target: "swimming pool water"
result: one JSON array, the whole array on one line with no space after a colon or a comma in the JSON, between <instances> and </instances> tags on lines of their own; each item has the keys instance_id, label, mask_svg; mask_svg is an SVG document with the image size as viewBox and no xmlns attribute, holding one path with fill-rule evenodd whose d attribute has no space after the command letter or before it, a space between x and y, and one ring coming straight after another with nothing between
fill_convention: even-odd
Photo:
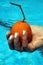
<instances>
[{"instance_id":1,"label":"swimming pool water","mask_svg":"<svg viewBox=\"0 0 43 65\"><path fill-rule=\"evenodd\" d=\"M34 25L43 26L43 0L0 0L0 20L5 23L6 22L10 24L12 27L13 23L14 23L18 21L18 20L22 20L23 18L22 14L19 8L15 6L10 5L9 2L11 1L16 3L21 4L23 10L25 15L26 19L25 21L32 25ZM10 30L2 26L0 26L0 65L43 65L43 58L40 52L40 51L37 50L31 53L29 52L19 52L15 50L13 50L13 51L9 49L8 42L6 38L6 33ZM11 24L11 22L12 22L12 23Z\"/></svg>"}]
</instances>

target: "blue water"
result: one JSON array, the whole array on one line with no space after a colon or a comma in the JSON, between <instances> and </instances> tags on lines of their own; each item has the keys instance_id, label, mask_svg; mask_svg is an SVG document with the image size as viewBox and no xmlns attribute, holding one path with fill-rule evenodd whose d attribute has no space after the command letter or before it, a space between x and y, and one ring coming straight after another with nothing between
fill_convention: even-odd
<instances>
[{"instance_id":1,"label":"blue water","mask_svg":"<svg viewBox=\"0 0 43 65\"><path fill-rule=\"evenodd\" d=\"M23 10L25 15L26 19L25 21L32 25L34 25L43 26L43 0L0 0L0 20L4 22L10 23L10 25L14 25L12 24L18 21L18 20L22 20L23 18L22 14L19 8L20 7L13 6L9 4L10 1L14 2L18 4L21 4ZM13 51L9 49L8 42L6 38L6 32L7 32L10 30L2 26L0 26L0 65L43 65L43 58L40 52L40 51L37 50L31 53L29 52L21 52L21 53L15 50L13 50ZM11 22L12 22L12 23L11 24Z\"/></svg>"}]
</instances>

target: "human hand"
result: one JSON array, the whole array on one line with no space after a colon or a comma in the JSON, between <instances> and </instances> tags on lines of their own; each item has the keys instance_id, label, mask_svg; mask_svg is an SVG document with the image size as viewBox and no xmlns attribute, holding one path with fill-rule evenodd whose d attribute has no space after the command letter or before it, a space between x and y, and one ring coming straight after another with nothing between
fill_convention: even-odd
<instances>
[{"instance_id":1,"label":"human hand","mask_svg":"<svg viewBox=\"0 0 43 65\"><path fill-rule=\"evenodd\" d=\"M31 26L32 32L32 40L29 44L28 42L27 35L26 31L23 31L22 42L22 46L19 45L21 44L19 40L19 36L17 32L14 36L14 39L12 35L12 37L14 41L14 45L16 50L23 50L23 47L27 47L30 51L32 51L40 47L41 46L43 46L43 27L33 26ZM13 40L11 39L9 43L13 43L11 41ZM8 33L8 35L9 35L9 34ZM9 41L9 38L8 39Z\"/></svg>"},{"instance_id":2,"label":"human hand","mask_svg":"<svg viewBox=\"0 0 43 65\"><path fill-rule=\"evenodd\" d=\"M39 26L31 26L32 32L32 41L29 43L27 49L28 47L30 51L32 51L42 46L43 46L43 27Z\"/></svg>"}]
</instances>

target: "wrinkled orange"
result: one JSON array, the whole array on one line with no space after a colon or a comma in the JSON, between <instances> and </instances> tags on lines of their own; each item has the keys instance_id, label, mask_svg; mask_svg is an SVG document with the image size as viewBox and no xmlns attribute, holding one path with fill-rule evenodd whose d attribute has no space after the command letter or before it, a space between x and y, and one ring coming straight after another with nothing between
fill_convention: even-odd
<instances>
[{"instance_id":1,"label":"wrinkled orange","mask_svg":"<svg viewBox=\"0 0 43 65\"><path fill-rule=\"evenodd\" d=\"M21 21L19 21L15 23L12 27L11 32L13 36L15 33L16 32L20 33L19 34L20 40L22 37L22 32L23 30L27 31L28 39L28 41L30 41L32 37L32 33L30 25L28 23Z\"/></svg>"}]
</instances>

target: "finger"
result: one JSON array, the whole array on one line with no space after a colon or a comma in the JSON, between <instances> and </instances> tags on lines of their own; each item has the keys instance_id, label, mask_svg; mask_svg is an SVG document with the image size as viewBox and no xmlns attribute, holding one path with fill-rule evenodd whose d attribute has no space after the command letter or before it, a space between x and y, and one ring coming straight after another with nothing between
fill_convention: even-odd
<instances>
[{"instance_id":1,"label":"finger","mask_svg":"<svg viewBox=\"0 0 43 65\"><path fill-rule=\"evenodd\" d=\"M14 45L16 50L19 50L20 48L20 43L19 38L19 34L16 32L14 35Z\"/></svg>"},{"instance_id":2,"label":"finger","mask_svg":"<svg viewBox=\"0 0 43 65\"><path fill-rule=\"evenodd\" d=\"M22 36L23 34L22 39L22 43L23 47L26 47L28 43L27 34L28 33L24 30L23 29Z\"/></svg>"},{"instance_id":3,"label":"finger","mask_svg":"<svg viewBox=\"0 0 43 65\"><path fill-rule=\"evenodd\" d=\"M24 30L23 29L22 36L22 40L27 40L27 32Z\"/></svg>"},{"instance_id":4,"label":"finger","mask_svg":"<svg viewBox=\"0 0 43 65\"><path fill-rule=\"evenodd\" d=\"M16 32L14 35L14 43L18 43L19 41L19 34Z\"/></svg>"},{"instance_id":5,"label":"finger","mask_svg":"<svg viewBox=\"0 0 43 65\"><path fill-rule=\"evenodd\" d=\"M8 40L10 44L13 40L13 35L10 35L8 39Z\"/></svg>"},{"instance_id":6,"label":"finger","mask_svg":"<svg viewBox=\"0 0 43 65\"><path fill-rule=\"evenodd\" d=\"M9 32L6 33L6 34L7 40L11 34L10 30Z\"/></svg>"},{"instance_id":7,"label":"finger","mask_svg":"<svg viewBox=\"0 0 43 65\"><path fill-rule=\"evenodd\" d=\"M11 50L14 50L14 46L13 35L9 35L11 36L8 38L8 43Z\"/></svg>"}]
</instances>

